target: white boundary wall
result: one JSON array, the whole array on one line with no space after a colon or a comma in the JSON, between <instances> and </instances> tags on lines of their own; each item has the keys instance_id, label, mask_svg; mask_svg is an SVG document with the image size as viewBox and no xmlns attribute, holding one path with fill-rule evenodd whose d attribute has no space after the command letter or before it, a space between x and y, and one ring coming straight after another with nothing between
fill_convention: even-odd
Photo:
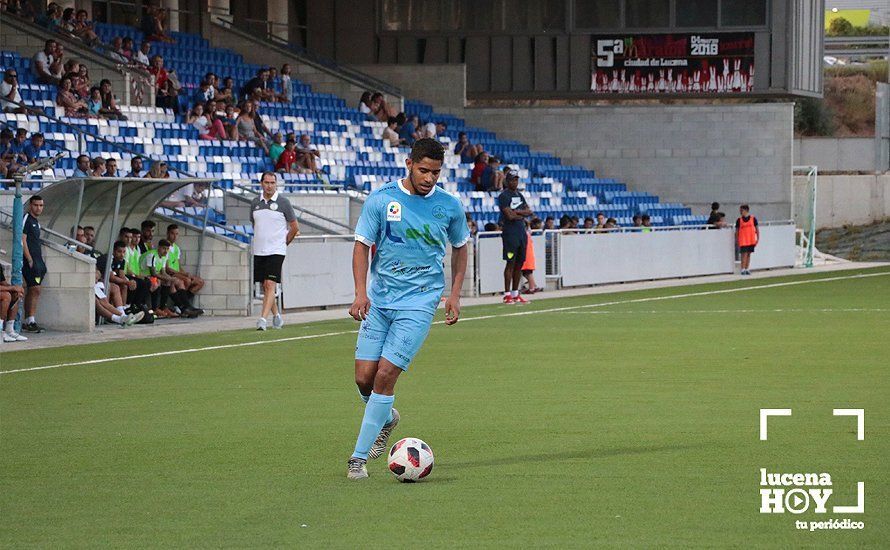
<instances>
[{"instance_id":1,"label":"white boundary wall","mask_svg":"<svg viewBox=\"0 0 890 550\"><path fill-rule=\"evenodd\" d=\"M533 235L536 260L535 276L539 285L544 286L546 265L556 266L550 277L560 279L560 286L566 287L731 273L737 270L733 229L711 230L687 228L656 228L650 233L622 230L606 233L563 233L555 231ZM289 248L282 272L283 301L286 309L351 304L354 297L351 262L354 243L353 236L337 236L299 237ZM503 264L500 233L492 232L478 235L470 255L466 281L461 295L490 294L503 291ZM797 255L794 225L789 222L761 223L761 241L752 257L751 269L765 269L794 266ZM450 260L446 257L446 290L451 277L447 268ZM548 238L551 244L550 250L544 245ZM473 273L477 291L473 291Z\"/></svg>"}]
</instances>

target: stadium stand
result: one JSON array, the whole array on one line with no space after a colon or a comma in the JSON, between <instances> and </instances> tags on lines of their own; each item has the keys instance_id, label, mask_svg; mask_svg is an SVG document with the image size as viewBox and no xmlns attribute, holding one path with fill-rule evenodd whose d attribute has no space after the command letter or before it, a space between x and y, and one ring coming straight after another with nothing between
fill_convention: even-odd
<instances>
[{"instance_id":1,"label":"stadium stand","mask_svg":"<svg viewBox=\"0 0 890 550\"><path fill-rule=\"evenodd\" d=\"M660 203L658 196L629 191L623 183L611 178L599 178L593 171L577 166L565 166L553 155L531 151L527 145L499 138L492 132L468 126L463 119L435 112L432 106L411 100L405 102L405 112L418 115L423 122L443 121L448 129L439 138L450 150L439 182L445 189L459 195L478 226L497 221L496 194L477 191L469 180L472 164L462 163L458 155L450 154L460 132L465 132L473 143L480 144L520 175L530 205L539 217L592 217L599 211L618 220L619 225L628 225L633 214L650 213L654 225L692 225L704 223L705 217L694 216L684 205ZM15 68L19 70L23 101L103 139L86 138L84 153L119 159L119 165L128 167L132 152L165 160L171 169L199 177L215 178L227 192L243 193L241 186L253 184L261 172L273 166L261 149L245 141L201 141L196 129L168 110L142 106L119 106L127 120L85 119L65 118L63 110L55 105L55 88L36 83L30 69L31 60L11 51L0 52L0 69ZM366 116L337 96L313 92L307 84L293 80L293 103L260 103L263 120L271 133L309 134L322 155L318 162L326 176L311 174L282 174L283 189L290 193L335 188L368 191L405 173L402 161L407 150L392 147L382 136L386 123L366 120ZM210 47L205 39L195 34L173 33L176 43L153 42L151 53L164 56L165 66L176 70L184 91L179 94L180 112L187 113L190 99L206 73L235 78L236 88L257 74L259 66L248 64L234 51ZM30 132L41 131L47 136L47 149L78 151L78 137L66 126L36 115L0 114L0 126L27 128ZM110 44L115 37L128 37L138 44L145 38L139 30L124 25L96 24L99 40ZM76 154L57 163L55 177L71 177L75 168ZM233 227L230 236L246 241L248 237L244 227ZM211 212L210 219L223 225L226 221L221 212ZM202 217L201 208L188 212L192 221Z\"/></svg>"}]
</instances>

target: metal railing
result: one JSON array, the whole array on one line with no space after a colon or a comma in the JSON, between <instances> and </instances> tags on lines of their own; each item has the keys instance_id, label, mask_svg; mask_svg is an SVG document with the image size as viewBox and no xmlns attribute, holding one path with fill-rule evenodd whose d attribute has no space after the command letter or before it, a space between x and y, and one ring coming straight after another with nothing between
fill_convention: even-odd
<instances>
[{"instance_id":1,"label":"metal railing","mask_svg":"<svg viewBox=\"0 0 890 550\"><path fill-rule=\"evenodd\" d=\"M334 230L339 229L343 230L340 235L352 234L353 230L351 226L316 213L296 205L291 204L293 208L298 214L299 221L309 226L322 231L331 231L333 226ZM262 192L257 189L258 185L251 185L249 186L237 184L233 187L247 194L258 195ZM232 194L230 195L246 202L252 200L243 195Z\"/></svg>"}]
</instances>

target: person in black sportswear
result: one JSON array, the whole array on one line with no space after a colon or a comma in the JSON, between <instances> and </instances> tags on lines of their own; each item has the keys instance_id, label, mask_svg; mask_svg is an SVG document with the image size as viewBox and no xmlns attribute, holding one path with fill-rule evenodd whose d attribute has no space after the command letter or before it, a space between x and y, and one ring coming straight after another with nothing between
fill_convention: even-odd
<instances>
[{"instance_id":1,"label":"person in black sportswear","mask_svg":"<svg viewBox=\"0 0 890 550\"><path fill-rule=\"evenodd\" d=\"M503 252L503 258L506 263L504 273L505 289L503 301L507 304L523 304L529 302L519 294L519 287L521 279L521 268L525 260L527 241L525 219L533 215L523 195L518 191L519 177L517 173L511 172L506 176L505 183L506 189L498 196L498 205L500 212L500 218L499 222L502 228Z\"/></svg>"}]
</instances>

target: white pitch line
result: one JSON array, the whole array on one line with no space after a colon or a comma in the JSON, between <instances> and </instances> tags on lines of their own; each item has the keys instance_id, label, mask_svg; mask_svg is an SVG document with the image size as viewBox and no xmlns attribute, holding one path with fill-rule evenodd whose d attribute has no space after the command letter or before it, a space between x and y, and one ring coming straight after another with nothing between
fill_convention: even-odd
<instances>
[{"instance_id":1,"label":"white pitch line","mask_svg":"<svg viewBox=\"0 0 890 550\"><path fill-rule=\"evenodd\" d=\"M584 315L595 314L599 315L614 314L712 314L751 313L836 313L863 312L890 312L890 309L870 308L821 308L819 309L743 309L703 310L621 310L599 311L570 311L565 313L569 314Z\"/></svg>"},{"instance_id":2,"label":"white pitch line","mask_svg":"<svg viewBox=\"0 0 890 550\"><path fill-rule=\"evenodd\" d=\"M774 283L744 287L641 298L553 308L519 311L462 318L460 322L465 322L548 313L561 312L626 304L650 302L748 291L835 281L885 276L890 276L890 271L883 272L831 277ZM0 371L1 375L78 366L101 364L110 362L157 357L181 354L295 341L353 334L357 334L358 330L351 330L265 340L202 347L134 355L64 363L19 369ZM444 324L446 321L435 321L434 325Z\"/></svg>"}]
</instances>

